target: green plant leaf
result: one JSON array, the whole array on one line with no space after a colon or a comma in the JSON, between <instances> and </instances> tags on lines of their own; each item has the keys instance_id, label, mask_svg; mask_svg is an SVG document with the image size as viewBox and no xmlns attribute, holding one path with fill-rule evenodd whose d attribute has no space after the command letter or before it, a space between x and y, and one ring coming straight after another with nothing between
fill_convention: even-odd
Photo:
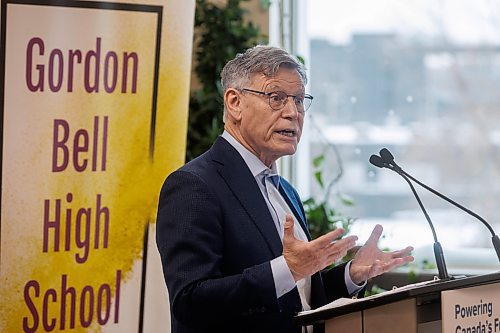
<instances>
[{"instance_id":1,"label":"green plant leaf","mask_svg":"<svg viewBox=\"0 0 500 333\"><path fill-rule=\"evenodd\" d=\"M351 197L345 194L339 194L339 197L342 203L347 206L353 206L354 204L354 199Z\"/></svg>"},{"instance_id":2,"label":"green plant leaf","mask_svg":"<svg viewBox=\"0 0 500 333\"><path fill-rule=\"evenodd\" d=\"M314 175L317 182L323 190L324 186L324 185L322 177L322 172L318 171L319 172L315 172Z\"/></svg>"},{"instance_id":3,"label":"green plant leaf","mask_svg":"<svg viewBox=\"0 0 500 333\"><path fill-rule=\"evenodd\" d=\"M312 162L314 169L314 177L323 192L321 196L323 200L318 202L314 197L309 198L303 202L304 208L306 215L309 230L312 237L316 238L336 228L339 223L346 232L349 232L351 224L355 222L355 218L343 216L338 209L332 207L328 201L329 193L332 184L326 184L323 175L326 160L324 154L321 154L313 158ZM338 196L342 205L347 206L351 206L354 204L354 200L350 197L344 194L339 194Z\"/></svg>"},{"instance_id":4,"label":"green plant leaf","mask_svg":"<svg viewBox=\"0 0 500 333\"><path fill-rule=\"evenodd\" d=\"M320 168L323 164L325 160L325 156L322 154L320 155L319 155L314 158L313 159L312 163L313 165L316 169Z\"/></svg>"},{"instance_id":5,"label":"green plant leaf","mask_svg":"<svg viewBox=\"0 0 500 333\"><path fill-rule=\"evenodd\" d=\"M209 149L216 137L223 132L223 93L220 81L220 73L224 65L238 53L252 46L256 45L259 40L266 42L255 25L244 18L245 11L240 6L242 0L228 0L225 5L212 3L202 0L196 0L195 19L195 64L194 71L201 87L191 92L189 109L186 160L189 161Z\"/></svg>"}]
</instances>

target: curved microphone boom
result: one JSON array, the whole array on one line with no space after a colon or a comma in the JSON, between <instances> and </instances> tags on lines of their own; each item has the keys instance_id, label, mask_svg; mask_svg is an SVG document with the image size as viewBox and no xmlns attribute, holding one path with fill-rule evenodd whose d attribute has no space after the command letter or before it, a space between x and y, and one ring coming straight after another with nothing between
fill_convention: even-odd
<instances>
[{"instance_id":1,"label":"curved microphone boom","mask_svg":"<svg viewBox=\"0 0 500 333\"><path fill-rule=\"evenodd\" d=\"M434 241L434 251L435 257L438 273L440 279L449 279L450 277L447 271L445 260L443 252L441 245L438 240L433 224L416 191L413 185L407 177L399 171L400 168L392 165L388 163L389 154L384 157L381 150L381 157L376 155L371 155L370 160L369 158L370 163L380 168L387 168L397 173L403 177L410 187L430 227L433 235ZM391 157L393 155L389 153Z\"/></svg>"},{"instance_id":2,"label":"curved microphone boom","mask_svg":"<svg viewBox=\"0 0 500 333\"><path fill-rule=\"evenodd\" d=\"M481 222L487 227L490 232L492 236L492 241L496 254L500 262L500 240L498 235L496 235L492 227L485 219L458 203L430 187L416 179L406 172L400 167L396 163L393 156L387 148L384 148L380 150L381 161L391 167L397 170L398 173L407 177L422 187L446 201L467 213L475 218Z\"/></svg>"}]
</instances>

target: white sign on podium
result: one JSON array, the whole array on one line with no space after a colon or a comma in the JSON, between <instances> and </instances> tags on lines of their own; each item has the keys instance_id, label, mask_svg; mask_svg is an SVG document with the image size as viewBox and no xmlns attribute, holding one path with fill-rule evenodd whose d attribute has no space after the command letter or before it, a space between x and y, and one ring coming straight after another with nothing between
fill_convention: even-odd
<instances>
[{"instance_id":1,"label":"white sign on podium","mask_svg":"<svg viewBox=\"0 0 500 333\"><path fill-rule=\"evenodd\" d=\"M442 291L441 299L442 301L442 333L500 333L500 284L490 284L462 289Z\"/></svg>"}]
</instances>

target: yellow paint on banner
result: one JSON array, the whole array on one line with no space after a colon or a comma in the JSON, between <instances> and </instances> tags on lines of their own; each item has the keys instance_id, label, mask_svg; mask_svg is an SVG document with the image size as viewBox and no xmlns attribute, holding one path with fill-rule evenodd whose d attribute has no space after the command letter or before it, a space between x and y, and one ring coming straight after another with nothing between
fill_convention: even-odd
<instances>
[{"instance_id":1,"label":"yellow paint on banner","mask_svg":"<svg viewBox=\"0 0 500 333\"><path fill-rule=\"evenodd\" d=\"M136 331L139 319L140 281L130 280L133 267L142 256L144 231L147 223L154 222L159 189L166 174L182 163L184 154L194 2L156 1L163 6L117 4L107 9L92 8L93 4L81 7L47 5L26 5L7 2L4 93L4 111L0 273L2 306L0 310L0 332L69 331L76 332L99 331L103 328L119 328L119 332ZM162 43L157 45L159 31L161 22ZM155 81L155 68L160 70Z\"/></svg>"}]
</instances>

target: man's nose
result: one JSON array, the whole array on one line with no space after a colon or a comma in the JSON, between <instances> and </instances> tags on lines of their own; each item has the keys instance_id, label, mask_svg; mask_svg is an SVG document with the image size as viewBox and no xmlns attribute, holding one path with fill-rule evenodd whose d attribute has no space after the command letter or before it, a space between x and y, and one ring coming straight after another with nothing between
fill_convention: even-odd
<instances>
[{"instance_id":1,"label":"man's nose","mask_svg":"<svg viewBox=\"0 0 500 333\"><path fill-rule=\"evenodd\" d=\"M288 96L287 99L287 100L282 110L282 116L286 118L297 118L299 113L299 111L296 105L292 96Z\"/></svg>"}]
</instances>

